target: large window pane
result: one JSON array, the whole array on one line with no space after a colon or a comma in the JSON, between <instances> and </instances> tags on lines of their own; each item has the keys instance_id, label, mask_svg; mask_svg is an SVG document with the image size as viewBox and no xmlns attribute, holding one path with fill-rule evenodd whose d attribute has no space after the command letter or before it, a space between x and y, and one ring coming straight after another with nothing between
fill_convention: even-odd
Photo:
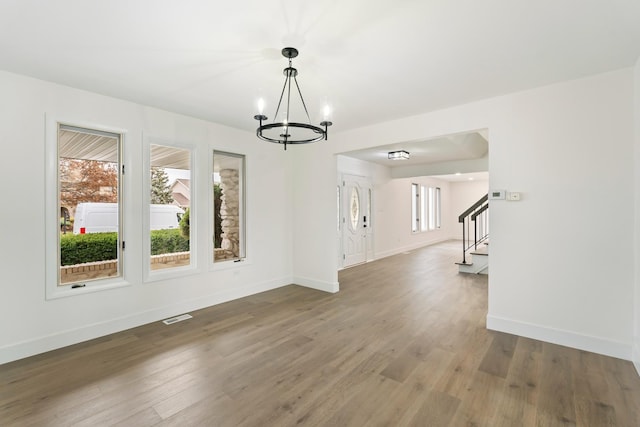
<instances>
[{"instance_id":1,"label":"large window pane","mask_svg":"<svg viewBox=\"0 0 640 427\"><path fill-rule=\"evenodd\" d=\"M184 266L190 264L190 247L191 235L190 220L191 198L191 150L169 146L150 144L150 198L149 215L150 237L150 270L157 270Z\"/></svg>"},{"instance_id":2,"label":"large window pane","mask_svg":"<svg viewBox=\"0 0 640 427\"><path fill-rule=\"evenodd\" d=\"M121 276L120 252L121 240L120 165L121 138L119 134L58 124L58 195L60 227L58 260L60 268L58 278L58 285L82 285L88 281Z\"/></svg>"},{"instance_id":3,"label":"large window pane","mask_svg":"<svg viewBox=\"0 0 640 427\"><path fill-rule=\"evenodd\" d=\"M433 230L437 229L441 227L441 189L438 187L430 187L428 190L428 209L429 213L428 218L429 226L429 230Z\"/></svg>"},{"instance_id":4,"label":"large window pane","mask_svg":"<svg viewBox=\"0 0 640 427\"><path fill-rule=\"evenodd\" d=\"M233 261L240 260L245 257L245 238L244 163L245 159L243 155L214 151L213 158L213 169L214 217L213 221L214 225L214 251L213 258L214 262Z\"/></svg>"},{"instance_id":5,"label":"large window pane","mask_svg":"<svg viewBox=\"0 0 640 427\"><path fill-rule=\"evenodd\" d=\"M435 230L436 219L435 208L436 210L435 197L435 190L433 187L429 187L428 192L428 205L429 209L428 220L429 230Z\"/></svg>"},{"instance_id":6,"label":"large window pane","mask_svg":"<svg viewBox=\"0 0 640 427\"><path fill-rule=\"evenodd\" d=\"M427 192L427 187L421 185L420 188L420 227L421 231L427 231L427 216L428 208L426 192Z\"/></svg>"}]
</instances>

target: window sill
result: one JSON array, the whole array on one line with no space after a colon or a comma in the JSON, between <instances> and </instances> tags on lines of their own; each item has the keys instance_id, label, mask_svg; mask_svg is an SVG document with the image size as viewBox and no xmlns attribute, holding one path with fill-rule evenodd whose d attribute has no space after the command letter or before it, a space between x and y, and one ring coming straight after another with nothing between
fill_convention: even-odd
<instances>
[{"instance_id":1,"label":"window sill","mask_svg":"<svg viewBox=\"0 0 640 427\"><path fill-rule=\"evenodd\" d=\"M211 264L209 270L212 271L225 270L237 268L240 268L251 265L253 263L247 258L242 258L244 259L235 260L221 261L215 262Z\"/></svg>"},{"instance_id":2,"label":"window sill","mask_svg":"<svg viewBox=\"0 0 640 427\"><path fill-rule=\"evenodd\" d=\"M51 300L97 292L131 286L131 283L122 279L119 279L105 283L97 283L88 284L83 287L72 288L71 285L48 287L46 294L46 300Z\"/></svg>"},{"instance_id":3,"label":"window sill","mask_svg":"<svg viewBox=\"0 0 640 427\"><path fill-rule=\"evenodd\" d=\"M156 270L147 272L144 282L149 283L178 278L199 274L200 270L194 266L186 266L182 267L176 267L168 269L160 270Z\"/></svg>"}]
</instances>

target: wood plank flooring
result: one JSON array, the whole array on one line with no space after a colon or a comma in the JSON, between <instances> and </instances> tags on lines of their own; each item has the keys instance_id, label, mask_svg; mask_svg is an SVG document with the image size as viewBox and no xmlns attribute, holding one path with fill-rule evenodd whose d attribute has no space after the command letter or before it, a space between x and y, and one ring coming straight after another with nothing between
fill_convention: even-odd
<instances>
[{"instance_id":1,"label":"wood plank flooring","mask_svg":"<svg viewBox=\"0 0 640 427\"><path fill-rule=\"evenodd\" d=\"M0 366L0 426L482 426L640 426L640 379L630 362L486 330L487 276L457 274L458 243L447 242L341 271L339 279L341 291L334 295L296 286L289 286L191 313L193 319L167 326L159 322Z\"/></svg>"}]
</instances>

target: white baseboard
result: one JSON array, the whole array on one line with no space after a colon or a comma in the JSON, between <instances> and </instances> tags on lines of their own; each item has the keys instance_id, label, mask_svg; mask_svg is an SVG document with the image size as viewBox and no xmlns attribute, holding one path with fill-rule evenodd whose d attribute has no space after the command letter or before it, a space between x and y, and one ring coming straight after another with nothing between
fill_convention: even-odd
<instances>
[{"instance_id":1,"label":"white baseboard","mask_svg":"<svg viewBox=\"0 0 640 427\"><path fill-rule=\"evenodd\" d=\"M320 281L313 279L301 277L294 277L292 283L302 286L330 293L335 293L339 292L339 282L328 282Z\"/></svg>"},{"instance_id":2,"label":"white baseboard","mask_svg":"<svg viewBox=\"0 0 640 427\"><path fill-rule=\"evenodd\" d=\"M374 255L376 260L399 254L422 248L428 246L447 241L453 239L447 238L443 238L432 241L418 243L388 250L384 251L376 252Z\"/></svg>"},{"instance_id":3,"label":"white baseboard","mask_svg":"<svg viewBox=\"0 0 640 427\"><path fill-rule=\"evenodd\" d=\"M180 302L170 305L114 319L60 332L53 334L5 346L0 348L0 365L6 363L100 337L171 317L188 312L193 311L291 284L291 277L287 277L239 287L198 298Z\"/></svg>"},{"instance_id":4,"label":"white baseboard","mask_svg":"<svg viewBox=\"0 0 640 427\"><path fill-rule=\"evenodd\" d=\"M487 328L493 330L512 334L560 345L627 360L632 360L632 345L628 343L617 342L597 337L580 334L574 332L546 327L539 325L516 321L496 316L487 315Z\"/></svg>"},{"instance_id":5,"label":"white baseboard","mask_svg":"<svg viewBox=\"0 0 640 427\"><path fill-rule=\"evenodd\" d=\"M636 342L634 346L633 358L633 362L637 372L640 377L640 343Z\"/></svg>"}]
</instances>

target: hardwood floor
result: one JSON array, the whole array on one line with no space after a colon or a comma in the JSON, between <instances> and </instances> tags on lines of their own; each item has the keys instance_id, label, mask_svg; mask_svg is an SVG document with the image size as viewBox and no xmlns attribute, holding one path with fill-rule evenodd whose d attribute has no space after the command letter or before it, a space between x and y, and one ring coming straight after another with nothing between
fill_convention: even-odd
<instances>
[{"instance_id":1,"label":"hardwood floor","mask_svg":"<svg viewBox=\"0 0 640 427\"><path fill-rule=\"evenodd\" d=\"M463 275L456 273L457 244L448 242L341 271L340 275L341 292L333 295L301 287L290 286L191 313L193 319L167 326L159 322L0 366L0 426L297 426L563 426L640 426L640 379L630 362L486 330L487 276Z\"/></svg>"}]
</instances>

